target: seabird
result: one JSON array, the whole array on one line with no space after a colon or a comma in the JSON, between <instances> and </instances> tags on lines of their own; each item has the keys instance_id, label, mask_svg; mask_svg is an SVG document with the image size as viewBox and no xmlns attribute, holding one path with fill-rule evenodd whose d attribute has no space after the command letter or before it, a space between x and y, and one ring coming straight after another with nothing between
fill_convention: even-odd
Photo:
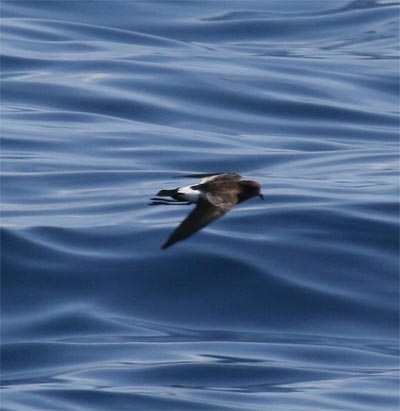
<instances>
[{"instance_id":1,"label":"seabird","mask_svg":"<svg viewBox=\"0 0 400 411\"><path fill-rule=\"evenodd\" d=\"M236 205L253 197L258 196L263 199L264 197L259 183L251 180L243 180L240 175L233 173L221 173L217 174L205 174L189 175L184 177L204 177L199 184L158 191L157 197L151 198L152 202L150 205L185 205L196 203L197 205L186 218L175 230L162 247L162 249L169 247L175 243L185 239L223 215ZM173 199L166 199L162 197L170 197Z\"/></svg>"}]
</instances>

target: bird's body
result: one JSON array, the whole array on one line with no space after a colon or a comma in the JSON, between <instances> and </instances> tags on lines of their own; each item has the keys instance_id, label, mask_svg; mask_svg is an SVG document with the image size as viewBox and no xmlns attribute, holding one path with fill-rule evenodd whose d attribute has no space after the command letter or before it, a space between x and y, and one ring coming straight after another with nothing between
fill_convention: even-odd
<instances>
[{"instance_id":1,"label":"bird's body","mask_svg":"<svg viewBox=\"0 0 400 411\"><path fill-rule=\"evenodd\" d=\"M161 190L153 200L152 205L163 204L189 204L196 203L197 205L187 217L177 228L171 235L167 242L163 245L163 249L168 247L175 243L188 237L197 231L223 215L234 206L255 196L263 197L259 183L251 180L243 180L240 175L233 173L222 173L224 174L202 175L204 177L199 184L182 187L170 190ZM168 200L161 197L170 197L174 200Z\"/></svg>"}]
</instances>

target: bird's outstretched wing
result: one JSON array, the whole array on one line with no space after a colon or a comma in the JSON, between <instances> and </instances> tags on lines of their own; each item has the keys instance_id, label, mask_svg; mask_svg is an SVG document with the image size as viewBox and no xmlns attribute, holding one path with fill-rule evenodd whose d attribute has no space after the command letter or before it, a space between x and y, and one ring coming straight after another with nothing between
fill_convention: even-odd
<instances>
[{"instance_id":1,"label":"bird's outstretched wing","mask_svg":"<svg viewBox=\"0 0 400 411\"><path fill-rule=\"evenodd\" d=\"M214 173L198 173L183 175L177 176L172 177L174 178L200 178L209 177L211 176L224 174L226 173L216 172Z\"/></svg>"},{"instance_id":2,"label":"bird's outstretched wing","mask_svg":"<svg viewBox=\"0 0 400 411\"><path fill-rule=\"evenodd\" d=\"M223 215L233 207L234 203L230 205L221 207L215 206L205 199L200 199L197 204L197 205L180 225L176 228L167 241L162 247L162 250L190 236L200 229L204 227Z\"/></svg>"},{"instance_id":3,"label":"bird's outstretched wing","mask_svg":"<svg viewBox=\"0 0 400 411\"><path fill-rule=\"evenodd\" d=\"M219 178L223 176L224 176L229 179L238 181L242 178L239 174L228 172L224 172L226 173L199 173L184 175L180 176L176 176L173 178L202 178L206 180L210 177L214 177Z\"/></svg>"}]
</instances>

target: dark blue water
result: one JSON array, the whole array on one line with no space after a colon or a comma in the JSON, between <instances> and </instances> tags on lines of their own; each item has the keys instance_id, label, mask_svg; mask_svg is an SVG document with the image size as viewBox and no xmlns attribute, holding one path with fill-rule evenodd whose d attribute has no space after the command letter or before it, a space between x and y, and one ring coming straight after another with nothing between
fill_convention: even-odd
<instances>
[{"instance_id":1,"label":"dark blue water","mask_svg":"<svg viewBox=\"0 0 400 411\"><path fill-rule=\"evenodd\" d=\"M393 1L253 0L245 1L2 1L2 81L2 291L2 409L8 411L236 410L309 411L395 411L398 406L398 182L398 5ZM194 183L196 179L174 179L181 174L231 171L261 182L266 200L252 199L189 239L161 252L160 247L191 207L148 207L147 202L159 189Z\"/></svg>"}]
</instances>

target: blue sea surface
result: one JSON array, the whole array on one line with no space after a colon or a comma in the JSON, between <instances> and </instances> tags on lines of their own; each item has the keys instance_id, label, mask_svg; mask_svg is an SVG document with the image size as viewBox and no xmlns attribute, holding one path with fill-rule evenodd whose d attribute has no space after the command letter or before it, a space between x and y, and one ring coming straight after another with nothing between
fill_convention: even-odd
<instances>
[{"instance_id":1,"label":"blue sea surface","mask_svg":"<svg viewBox=\"0 0 400 411\"><path fill-rule=\"evenodd\" d=\"M393 0L103 1L2 1L2 16L2 183L2 382L1 409L5 411L107 411L138 410L161 411L398 411L399 198L398 159L399 105L399 3ZM251 199L188 239L164 251L159 248L192 207L148 207L148 200L160 190L198 182L197 178L175 178L189 173L234 172L261 183L266 200Z\"/></svg>"}]
</instances>

